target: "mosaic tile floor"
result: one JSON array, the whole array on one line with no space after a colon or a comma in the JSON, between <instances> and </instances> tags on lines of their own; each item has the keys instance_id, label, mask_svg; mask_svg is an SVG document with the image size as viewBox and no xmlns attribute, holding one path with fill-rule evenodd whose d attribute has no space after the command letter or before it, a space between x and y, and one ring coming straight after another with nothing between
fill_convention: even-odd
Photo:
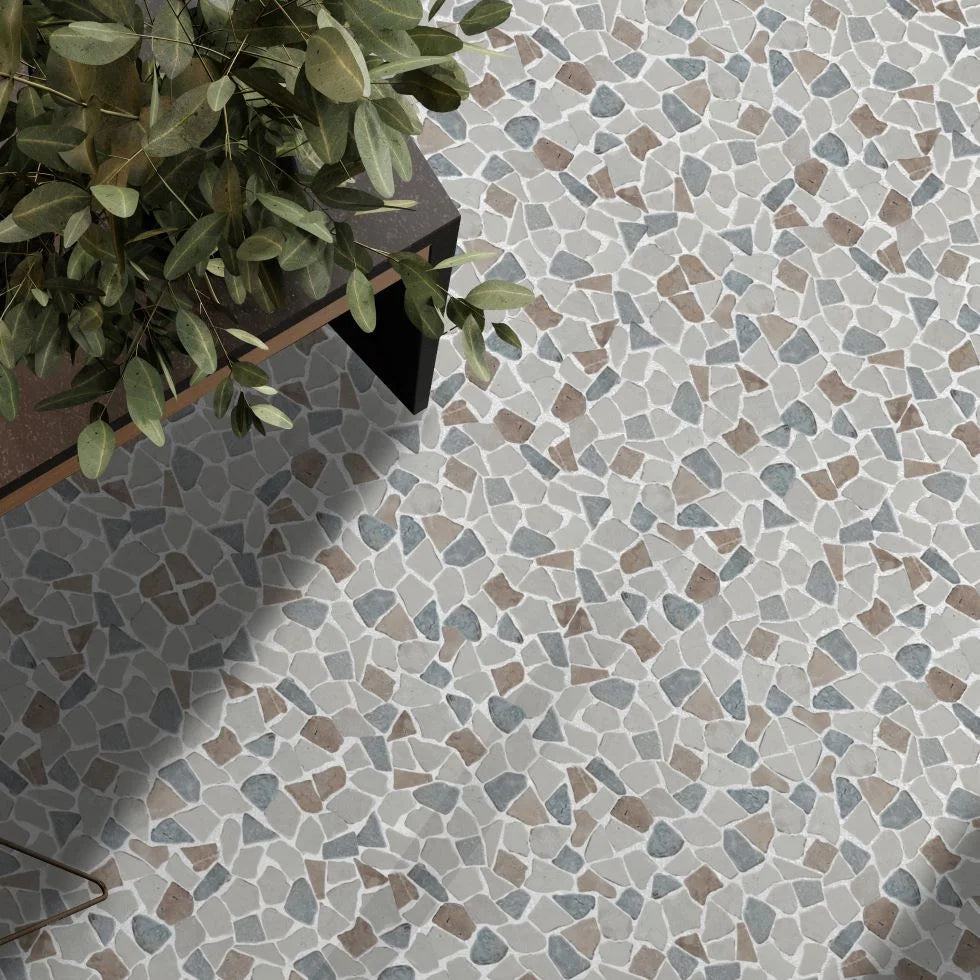
<instances>
[{"instance_id":1,"label":"mosaic tile floor","mask_svg":"<svg viewBox=\"0 0 980 980\"><path fill-rule=\"evenodd\" d=\"M977 184L980 6L933 0L609 1L520 3L492 58L470 55L475 102L427 123L422 145L463 211L467 246L506 245L495 274L529 279L540 296L516 325L529 351L519 362L497 344L491 385L469 382L452 347L443 347L434 406L418 420L400 410L333 336L277 357L273 370L298 421L294 432L239 444L200 407L170 426L171 445L118 455L102 490L73 479L4 520L0 552L0 830L106 876L110 901L0 955L3 980L466 978L960 978L980 975L980 595L980 507L977 481L980 291ZM3 921L38 910L16 887L3 891ZM59 890L45 885L39 906L57 911Z\"/></svg>"}]
</instances>

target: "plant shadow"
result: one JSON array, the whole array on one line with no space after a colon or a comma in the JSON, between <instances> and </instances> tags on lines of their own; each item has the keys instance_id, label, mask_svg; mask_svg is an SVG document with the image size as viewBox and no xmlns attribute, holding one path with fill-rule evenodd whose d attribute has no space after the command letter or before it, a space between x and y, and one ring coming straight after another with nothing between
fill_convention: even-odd
<instances>
[{"instance_id":1,"label":"plant shadow","mask_svg":"<svg viewBox=\"0 0 980 980\"><path fill-rule=\"evenodd\" d=\"M330 602L344 592L357 561L371 556L373 536L394 536L398 499L419 479L406 472L426 421L401 406L332 330L316 332L266 363L296 424L291 431L237 440L200 403L173 418L163 450L139 440L115 458L101 488L75 476L0 521L0 637L9 650L0 670L0 835L102 879L111 889L107 902L0 949L0 976L25 977L25 964L53 957L77 964L111 972L115 950L130 949L137 959L174 934L175 970L193 955L204 956L214 972L247 931L235 923L233 936L210 940L199 920L229 871L218 859L218 843L241 858L260 825L229 800L248 777L273 771L269 760L314 716L344 709L347 684L326 684L310 698L308 663L334 654L332 680L349 679L358 668L347 646L354 627L333 619ZM0 929L4 933L85 899L89 886L5 852L0 846ZM303 790L282 786L279 823L295 824L319 808ZM222 723L231 715L256 738L241 741ZM157 910L137 931L128 921L139 906ZM287 757L284 770L303 783L302 765Z\"/></svg>"}]
</instances>

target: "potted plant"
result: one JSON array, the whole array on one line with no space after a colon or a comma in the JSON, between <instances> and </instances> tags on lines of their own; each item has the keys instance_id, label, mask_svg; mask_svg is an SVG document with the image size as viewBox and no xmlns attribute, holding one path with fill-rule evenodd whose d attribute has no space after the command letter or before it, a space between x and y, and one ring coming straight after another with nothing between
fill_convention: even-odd
<instances>
[{"instance_id":1,"label":"potted plant","mask_svg":"<svg viewBox=\"0 0 980 980\"><path fill-rule=\"evenodd\" d=\"M228 309L272 314L296 282L312 300L326 295L337 268L346 271L345 300L361 331L375 330L376 312L369 274L379 259L350 216L371 212L394 216L413 202L393 200L397 181L410 178L413 136L422 130L416 104L435 111L453 110L469 92L456 56L472 37L505 21L512 7L501 0L478 0L451 31L433 22L445 0L424 12L420 0L156 0L147 12L134 0L0 0L0 412L10 420L19 409L18 367L44 380L73 365L63 387L34 406L39 412L90 404L89 416L76 441L80 468L91 479L103 474L117 440L111 421L123 411L154 444L163 443L162 417L168 390L176 396L175 373L190 363L190 384L218 373L226 374L214 390L214 410L239 434L292 423L267 397L275 393L263 368L234 352L262 345L255 324L227 318ZM447 294L444 269L482 255L456 256L433 265L416 251L401 251L381 256L404 283L404 316L429 339L459 330L470 371L484 380L486 311L523 307L533 298L528 288L503 281L483 281L463 297ZM517 335L503 323L492 324L502 340L519 347Z\"/></svg>"}]
</instances>

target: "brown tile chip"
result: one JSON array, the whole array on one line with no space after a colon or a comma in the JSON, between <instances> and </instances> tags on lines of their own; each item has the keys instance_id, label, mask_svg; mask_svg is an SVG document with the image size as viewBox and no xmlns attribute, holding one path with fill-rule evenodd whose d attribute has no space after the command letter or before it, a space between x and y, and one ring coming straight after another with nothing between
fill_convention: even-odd
<instances>
[{"instance_id":1,"label":"brown tile chip","mask_svg":"<svg viewBox=\"0 0 980 980\"><path fill-rule=\"evenodd\" d=\"M535 427L532 423L507 409L501 409L494 418L494 424L505 440L515 443L521 443L526 442L533 432Z\"/></svg>"},{"instance_id":2,"label":"brown tile chip","mask_svg":"<svg viewBox=\"0 0 980 980\"><path fill-rule=\"evenodd\" d=\"M665 959L664 955L655 948L648 946L641 946L634 955L629 967L629 972L646 980L652 980L657 974Z\"/></svg>"},{"instance_id":3,"label":"brown tile chip","mask_svg":"<svg viewBox=\"0 0 980 980\"><path fill-rule=\"evenodd\" d=\"M549 139L542 137L537 140L533 146L533 151L541 163L546 169L554 171L563 171L569 166L573 159L573 155L570 151Z\"/></svg>"},{"instance_id":4,"label":"brown tile chip","mask_svg":"<svg viewBox=\"0 0 980 980\"><path fill-rule=\"evenodd\" d=\"M171 882L156 908L156 914L161 920L169 925L173 925L187 918L193 912L194 904L191 894L175 882Z\"/></svg>"},{"instance_id":5,"label":"brown tile chip","mask_svg":"<svg viewBox=\"0 0 980 980\"><path fill-rule=\"evenodd\" d=\"M684 879L684 883L693 899L701 905L705 905L708 897L712 892L723 888L722 883L713 870L708 865L703 865Z\"/></svg>"},{"instance_id":6,"label":"brown tile chip","mask_svg":"<svg viewBox=\"0 0 980 980\"><path fill-rule=\"evenodd\" d=\"M464 906L457 903L444 903L435 913L432 920L435 925L454 936L465 941L469 940L476 928L472 919Z\"/></svg>"},{"instance_id":7,"label":"brown tile chip","mask_svg":"<svg viewBox=\"0 0 980 980\"><path fill-rule=\"evenodd\" d=\"M964 681L942 669L934 666L930 668L926 675L925 680L931 690L940 701L951 703L958 701L966 691L967 685Z\"/></svg>"},{"instance_id":8,"label":"brown tile chip","mask_svg":"<svg viewBox=\"0 0 980 980\"><path fill-rule=\"evenodd\" d=\"M864 231L857 225L839 214L830 213L824 222L824 227L836 244L849 247L856 244Z\"/></svg>"},{"instance_id":9,"label":"brown tile chip","mask_svg":"<svg viewBox=\"0 0 980 980\"><path fill-rule=\"evenodd\" d=\"M556 417L565 422L569 422L584 415L586 410L586 400L584 394L566 383L558 393L551 410Z\"/></svg>"},{"instance_id":10,"label":"brown tile chip","mask_svg":"<svg viewBox=\"0 0 980 980\"><path fill-rule=\"evenodd\" d=\"M898 914L898 907L887 898L881 897L863 909L863 920L866 928L881 939L887 938Z\"/></svg>"},{"instance_id":11,"label":"brown tile chip","mask_svg":"<svg viewBox=\"0 0 980 980\"><path fill-rule=\"evenodd\" d=\"M644 802L636 796L623 796L616 802L611 811L612 816L624 824L641 833L648 831L653 821L652 817Z\"/></svg>"},{"instance_id":12,"label":"brown tile chip","mask_svg":"<svg viewBox=\"0 0 980 980\"><path fill-rule=\"evenodd\" d=\"M338 751L343 741L343 737L333 721L325 716L316 716L309 719L305 724L300 734L309 741L330 752Z\"/></svg>"},{"instance_id":13,"label":"brown tile chip","mask_svg":"<svg viewBox=\"0 0 980 980\"><path fill-rule=\"evenodd\" d=\"M377 943L377 939L370 925L365 919L358 917L350 930L339 934L337 938L348 954L355 958L360 957Z\"/></svg>"},{"instance_id":14,"label":"brown tile chip","mask_svg":"<svg viewBox=\"0 0 980 980\"><path fill-rule=\"evenodd\" d=\"M575 62L565 62L554 77L561 83L582 94L590 94L596 86L595 80L585 65Z\"/></svg>"},{"instance_id":15,"label":"brown tile chip","mask_svg":"<svg viewBox=\"0 0 980 980\"><path fill-rule=\"evenodd\" d=\"M486 748L477 736L469 729L462 729L449 736L445 741L448 746L458 752L465 765L470 766L474 764L486 754Z\"/></svg>"},{"instance_id":16,"label":"brown tile chip","mask_svg":"<svg viewBox=\"0 0 980 980\"><path fill-rule=\"evenodd\" d=\"M954 587L947 596L946 601L949 606L966 616L974 620L980 620L980 594L976 588L967 584L961 584Z\"/></svg>"}]
</instances>

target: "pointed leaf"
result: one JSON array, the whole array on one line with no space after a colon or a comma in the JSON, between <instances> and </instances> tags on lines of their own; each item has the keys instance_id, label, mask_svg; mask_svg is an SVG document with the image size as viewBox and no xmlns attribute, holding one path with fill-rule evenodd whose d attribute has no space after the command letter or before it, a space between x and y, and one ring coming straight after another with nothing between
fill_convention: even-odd
<instances>
[{"instance_id":1,"label":"pointed leaf","mask_svg":"<svg viewBox=\"0 0 980 980\"><path fill-rule=\"evenodd\" d=\"M471 316L465 320L462 328L464 356L472 374L477 380L485 382L489 381L491 377L491 372L486 360L485 343L481 326L475 318Z\"/></svg>"},{"instance_id":2,"label":"pointed leaf","mask_svg":"<svg viewBox=\"0 0 980 980\"><path fill-rule=\"evenodd\" d=\"M222 110L236 90L236 86L230 76L226 75L222 76L209 84L207 91L207 100L210 108L216 112L220 112Z\"/></svg>"},{"instance_id":3,"label":"pointed leaf","mask_svg":"<svg viewBox=\"0 0 980 980\"><path fill-rule=\"evenodd\" d=\"M510 326L502 322L493 322L492 326L499 339L518 350L522 350L522 344L520 338Z\"/></svg>"},{"instance_id":4,"label":"pointed leaf","mask_svg":"<svg viewBox=\"0 0 980 980\"><path fill-rule=\"evenodd\" d=\"M70 150L79 144L86 137L83 131L71 126L46 124L26 127L17 131L16 138L17 147L27 156L56 171L63 171L67 169L66 165L60 154Z\"/></svg>"},{"instance_id":5,"label":"pointed leaf","mask_svg":"<svg viewBox=\"0 0 980 980\"><path fill-rule=\"evenodd\" d=\"M369 280L358 268L350 273L346 288L346 295L351 314L358 325L365 333L372 333L376 326L376 311L374 294Z\"/></svg>"},{"instance_id":6,"label":"pointed leaf","mask_svg":"<svg viewBox=\"0 0 980 980\"><path fill-rule=\"evenodd\" d=\"M413 71L427 68L447 62L451 56L447 55L437 55L403 58L396 61L386 62L370 70L370 76L373 81L379 81Z\"/></svg>"},{"instance_id":7,"label":"pointed leaf","mask_svg":"<svg viewBox=\"0 0 980 980\"><path fill-rule=\"evenodd\" d=\"M100 364L88 365L76 374L69 387L36 403L34 407L34 411L48 411L66 408L88 403L112 390L119 378L119 368L114 365L107 367Z\"/></svg>"},{"instance_id":8,"label":"pointed leaf","mask_svg":"<svg viewBox=\"0 0 980 980\"><path fill-rule=\"evenodd\" d=\"M257 262L277 258L281 253L284 242L284 235L279 229L270 226L259 230L245 239L236 252L240 261Z\"/></svg>"},{"instance_id":9,"label":"pointed leaf","mask_svg":"<svg viewBox=\"0 0 980 980\"><path fill-rule=\"evenodd\" d=\"M190 43L194 38L193 23L189 12L183 0L164 0L152 24L152 53L158 65L166 76L173 78L180 74L191 62L195 54L195 47Z\"/></svg>"},{"instance_id":10,"label":"pointed leaf","mask_svg":"<svg viewBox=\"0 0 980 980\"><path fill-rule=\"evenodd\" d=\"M78 21L52 31L49 42L52 49L63 57L83 64L99 66L111 63L129 52L139 40L139 35L121 24L90 21Z\"/></svg>"},{"instance_id":11,"label":"pointed leaf","mask_svg":"<svg viewBox=\"0 0 980 980\"><path fill-rule=\"evenodd\" d=\"M13 420L17 414L19 406L19 389L17 379L13 371L4 364L0 364L0 413L9 420Z\"/></svg>"},{"instance_id":12,"label":"pointed leaf","mask_svg":"<svg viewBox=\"0 0 980 980\"><path fill-rule=\"evenodd\" d=\"M90 189L93 196L110 214L122 218L129 218L135 213L139 202L139 192L134 188L101 184L91 186Z\"/></svg>"},{"instance_id":13,"label":"pointed leaf","mask_svg":"<svg viewBox=\"0 0 980 980\"><path fill-rule=\"evenodd\" d=\"M62 238L63 246L67 249L75 245L90 227L92 220L90 208L86 206L75 213L66 222Z\"/></svg>"},{"instance_id":14,"label":"pointed leaf","mask_svg":"<svg viewBox=\"0 0 980 980\"><path fill-rule=\"evenodd\" d=\"M328 164L339 163L347 147L350 113L348 105L332 102L319 93L311 91L311 98L314 106L315 122L303 120L303 129L314 151L323 163ZM302 75L297 81L297 89L302 83L309 86Z\"/></svg>"},{"instance_id":15,"label":"pointed leaf","mask_svg":"<svg viewBox=\"0 0 980 980\"><path fill-rule=\"evenodd\" d=\"M84 476L92 480L100 478L107 468L116 444L114 431L105 421L99 420L90 423L82 429L77 441L77 450L80 468Z\"/></svg>"},{"instance_id":16,"label":"pointed leaf","mask_svg":"<svg viewBox=\"0 0 980 980\"><path fill-rule=\"evenodd\" d=\"M32 235L61 232L72 215L86 205L90 200L88 192L67 182L53 181L41 185L19 201L12 211L12 217L18 226Z\"/></svg>"},{"instance_id":17,"label":"pointed leaf","mask_svg":"<svg viewBox=\"0 0 980 980\"><path fill-rule=\"evenodd\" d=\"M466 296L466 301L476 308L483 310L501 310L522 308L534 300L534 293L527 287L504 280L489 280L474 287Z\"/></svg>"},{"instance_id":18,"label":"pointed leaf","mask_svg":"<svg viewBox=\"0 0 980 980\"><path fill-rule=\"evenodd\" d=\"M349 3L350 8L356 7L357 15L376 30L407 30L417 26L422 19L423 11L421 0L356 0L356 3Z\"/></svg>"},{"instance_id":19,"label":"pointed leaf","mask_svg":"<svg viewBox=\"0 0 980 980\"><path fill-rule=\"evenodd\" d=\"M510 17L512 10L512 5L504 0L479 0L479 2L469 9L460 20L459 25L463 33L469 36L487 31L502 24Z\"/></svg>"},{"instance_id":20,"label":"pointed leaf","mask_svg":"<svg viewBox=\"0 0 980 980\"><path fill-rule=\"evenodd\" d=\"M191 312L181 309L176 314L176 332L183 347L200 371L207 375L212 374L217 368L217 354L211 332L203 320Z\"/></svg>"},{"instance_id":21,"label":"pointed leaf","mask_svg":"<svg viewBox=\"0 0 980 980\"><path fill-rule=\"evenodd\" d=\"M306 77L313 88L335 102L350 103L369 96L371 83L363 54L351 35L338 24L332 24L321 29L308 40L304 68Z\"/></svg>"},{"instance_id":22,"label":"pointed leaf","mask_svg":"<svg viewBox=\"0 0 980 980\"><path fill-rule=\"evenodd\" d=\"M395 191L390 149L383 125L376 110L371 102L362 102L357 105L354 128L355 140L358 152L373 186L382 197L391 197Z\"/></svg>"},{"instance_id":23,"label":"pointed leaf","mask_svg":"<svg viewBox=\"0 0 980 980\"><path fill-rule=\"evenodd\" d=\"M0 244L13 244L28 241L33 237L31 233L24 230L15 222L12 215L9 215L0 221Z\"/></svg>"},{"instance_id":24,"label":"pointed leaf","mask_svg":"<svg viewBox=\"0 0 980 980\"><path fill-rule=\"evenodd\" d=\"M150 128L143 142L147 154L154 157L169 157L200 146L216 126L219 115L208 103L209 85L200 85L180 95Z\"/></svg>"},{"instance_id":25,"label":"pointed leaf","mask_svg":"<svg viewBox=\"0 0 980 980\"><path fill-rule=\"evenodd\" d=\"M234 389L233 383L230 377L226 376L219 384L215 390L213 400L213 409L216 417L221 418L226 415L230 407Z\"/></svg>"},{"instance_id":26,"label":"pointed leaf","mask_svg":"<svg viewBox=\"0 0 980 980\"><path fill-rule=\"evenodd\" d=\"M499 252L486 252L463 253L443 260L434 265L433 268L438 270L457 267L468 263L486 260L494 259L499 256Z\"/></svg>"},{"instance_id":27,"label":"pointed leaf","mask_svg":"<svg viewBox=\"0 0 980 980\"><path fill-rule=\"evenodd\" d=\"M283 411L269 404L259 404L251 406L252 412L265 424L284 429L289 429L293 428L293 422Z\"/></svg>"},{"instance_id":28,"label":"pointed leaf","mask_svg":"<svg viewBox=\"0 0 980 980\"><path fill-rule=\"evenodd\" d=\"M258 199L266 209L280 218L327 243L333 242L333 236L326 224L326 215L321 211L311 211L294 201L280 196L262 193L258 195Z\"/></svg>"},{"instance_id":29,"label":"pointed leaf","mask_svg":"<svg viewBox=\"0 0 980 980\"><path fill-rule=\"evenodd\" d=\"M14 338L11 330L3 320L0 320L0 363L11 369L14 369L17 359L17 353Z\"/></svg>"},{"instance_id":30,"label":"pointed leaf","mask_svg":"<svg viewBox=\"0 0 980 980\"><path fill-rule=\"evenodd\" d=\"M298 229L293 229L287 233L281 254L278 260L280 267L286 272L295 271L305 267L312 263L317 257L317 246L310 238Z\"/></svg>"},{"instance_id":31,"label":"pointed leaf","mask_svg":"<svg viewBox=\"0 0 980 980\"><path fill-rule=\"evenodd\" d=\"M225 332L239 340L252 346L259 349L268 350L268 345L251 333L239 328L225 328Z\"/></svg>"},{"instance_id":32,"label":"pointed leaf","mask_svg":"<svg viewBox=\"0 0 980 980\"><path fill-rule=\"evenodd\" d=\"M269 380L266 372L258 366L249 362L237 361L231 365L231 370L234 380L244 387L257 388L267 386Z\"/></svg>"},{"instance_id":33,"label":"pointed leaf","mask_svg":"<svg viewBox=\"0 0 980 980\"><path fill-rule=\"evenodd\" d=\"M428 26L419 26L409 31L409 35L415 43L421 55L452 55L462 49L463 43L456 35L444 29Z\"/></svg>"},{"instance_id":34,"label":"pointed leaf","mask_svg":"<svg viewBox=\"0 0 980 980\"><path fill-rule=\"evenodd\" d=\"M216 248L226 221L225 215L209 214L195 221L184 233L175 245L164 266L164 275L169 281L185 274L209 257Z\"/></svg>"},{"instance_id":35,"label":"pointed leaf","mask_svg":"<svg viewBox=\"0 0 980 980\"><path fill-rule=\"evenodd\" d=\"M134 357L126 367L123 377L127 408L132 420L143 433L156 445L163 445L164 441L163 429L160 421L164 406L163 382L159 372L150 363L139 357Z\"/></svg>"}]
</instances>

